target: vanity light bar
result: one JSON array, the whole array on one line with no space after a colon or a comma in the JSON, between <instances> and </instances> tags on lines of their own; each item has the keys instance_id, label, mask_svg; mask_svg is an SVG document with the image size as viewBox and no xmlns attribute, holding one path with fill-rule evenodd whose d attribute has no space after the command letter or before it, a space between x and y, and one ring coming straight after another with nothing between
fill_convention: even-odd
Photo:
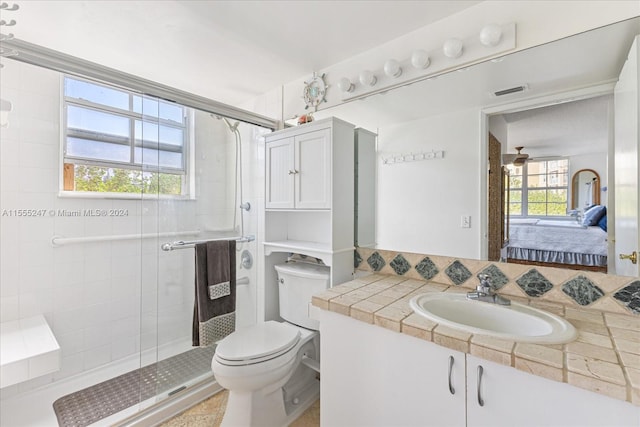
<instances>
[{"instance_id":1,"label":"vanity light bar","mask_svg":"<svg viewBox=\"0 0 640 427\"><path fill-rule=\"evenodd\" d=\"M440 75L444 73L471 65L485 59L498 56L516 48L516 23L510 23L501 25L488 25L483 28L483 37L479 37L478 33L462 38L451 38L447 40L440 46L433 46L428 51L417 47L410 58L402 60L388 60L385 67L361 70L360 74L349 76L342 76L340 88L342 100L347 101L358 99Z\"/></svg>"}]
</instances>

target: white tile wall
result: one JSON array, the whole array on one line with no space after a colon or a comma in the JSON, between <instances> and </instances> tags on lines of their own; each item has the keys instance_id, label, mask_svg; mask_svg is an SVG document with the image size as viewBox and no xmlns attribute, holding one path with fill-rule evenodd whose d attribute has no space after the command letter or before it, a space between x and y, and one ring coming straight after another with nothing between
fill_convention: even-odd
<instances>
[{"instance_id":1,"label":"white tile wall","mask_svg":"<svg viewBox=\"0 0 640 427\"><path fill-rule=\"evenodd\" d=\"M196 200L177 201L59 198L60 78L58 73L7 60L0 83L3 97L12 101L14 109L9 116L10 127L0 131L0 209L24 209L69 210L121 208L130 211L126 217L79 217L49 216L34 218L0 217L0 321L5 322L39 314L46 318L61 346L61 369L53 374L48 374L2 391L3 397L66 378L161 345L190 340L194 275L192 250L159 252L160 243L184 237L77 244L52 247L52 236L75 237L164 232L165 231L226 229L233 225L234 138L222 121L196 111L195 151ZM243 141L245 199L255 206L253 198L261 197L263 185L256 175L265 168L259 156L257 132L244 123L241 128ZM237 276L250 276L252 285L239 291L238 310L239 325L256 322L256 266L250 271L240 271ZM256 210L245 215L245 233L258 234ZM242 246L255 252L257 245L253 242ZM184 236L189 240L199 236Z\"/></svg>"}]
</instances>

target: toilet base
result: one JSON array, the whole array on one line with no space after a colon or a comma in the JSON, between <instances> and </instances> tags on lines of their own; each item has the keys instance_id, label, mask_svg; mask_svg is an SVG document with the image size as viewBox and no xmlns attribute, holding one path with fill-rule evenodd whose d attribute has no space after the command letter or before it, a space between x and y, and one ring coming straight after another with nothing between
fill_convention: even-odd
<instances>
[{"instance_id":1,"label":"toilet base","mask_svg":"<svg viewBox=\"0 0 640 427\"><path fill-rule=\"evenodd\" d=\"M229 391L227 407L220 427L286 427L297 418L320 397L320 381L314 378L313 381L307 383L306 387L298 392L294 398L286 403L284 398L285 392L282 387L265 395L260 392L239 392Z\"/></svg>"}]
</instances>

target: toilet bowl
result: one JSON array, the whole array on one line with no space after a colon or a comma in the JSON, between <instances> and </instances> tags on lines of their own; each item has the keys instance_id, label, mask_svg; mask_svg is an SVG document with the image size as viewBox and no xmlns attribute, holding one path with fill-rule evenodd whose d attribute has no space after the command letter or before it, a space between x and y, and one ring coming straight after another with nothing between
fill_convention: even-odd
<instances>
[{"instance_id":1,"label":"toilet bowl","mask_svg":"<svg viewBox=\"0 0 640 427\"><path fill-rule=\"evenodd\" d=\"M289 263L275 266L278 275L280 314L285 321L268 321L237 330L218 343L212 362L212 370L218 383L230 392L222 425L226 427L245 426L284 426L290 423L319 397L319 384L315 370L308 366L316 366L319 359L319 337L317 321L308 318L308 306L312 295L327 288L329 282L328 267L299 263ZM310 359L316 363L306 363Z\"/></svg>"}]
</instances>

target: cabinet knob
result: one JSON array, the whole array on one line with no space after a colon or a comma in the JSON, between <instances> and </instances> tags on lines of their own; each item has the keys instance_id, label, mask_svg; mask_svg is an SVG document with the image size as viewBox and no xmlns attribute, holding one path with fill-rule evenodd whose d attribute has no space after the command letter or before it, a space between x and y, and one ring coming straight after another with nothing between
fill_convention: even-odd
<instances>
[{"instance_id":1,"label":"cabinet knob","mask_svg":"<svg viewBox=\"0 0 640 427\"><path fill-rule=\"evenodd\" d=\"M298 171L294 169L295 170L289 170L288 173L289 175L293 175L298 173Z\"/></svg>"}]
</instances>

